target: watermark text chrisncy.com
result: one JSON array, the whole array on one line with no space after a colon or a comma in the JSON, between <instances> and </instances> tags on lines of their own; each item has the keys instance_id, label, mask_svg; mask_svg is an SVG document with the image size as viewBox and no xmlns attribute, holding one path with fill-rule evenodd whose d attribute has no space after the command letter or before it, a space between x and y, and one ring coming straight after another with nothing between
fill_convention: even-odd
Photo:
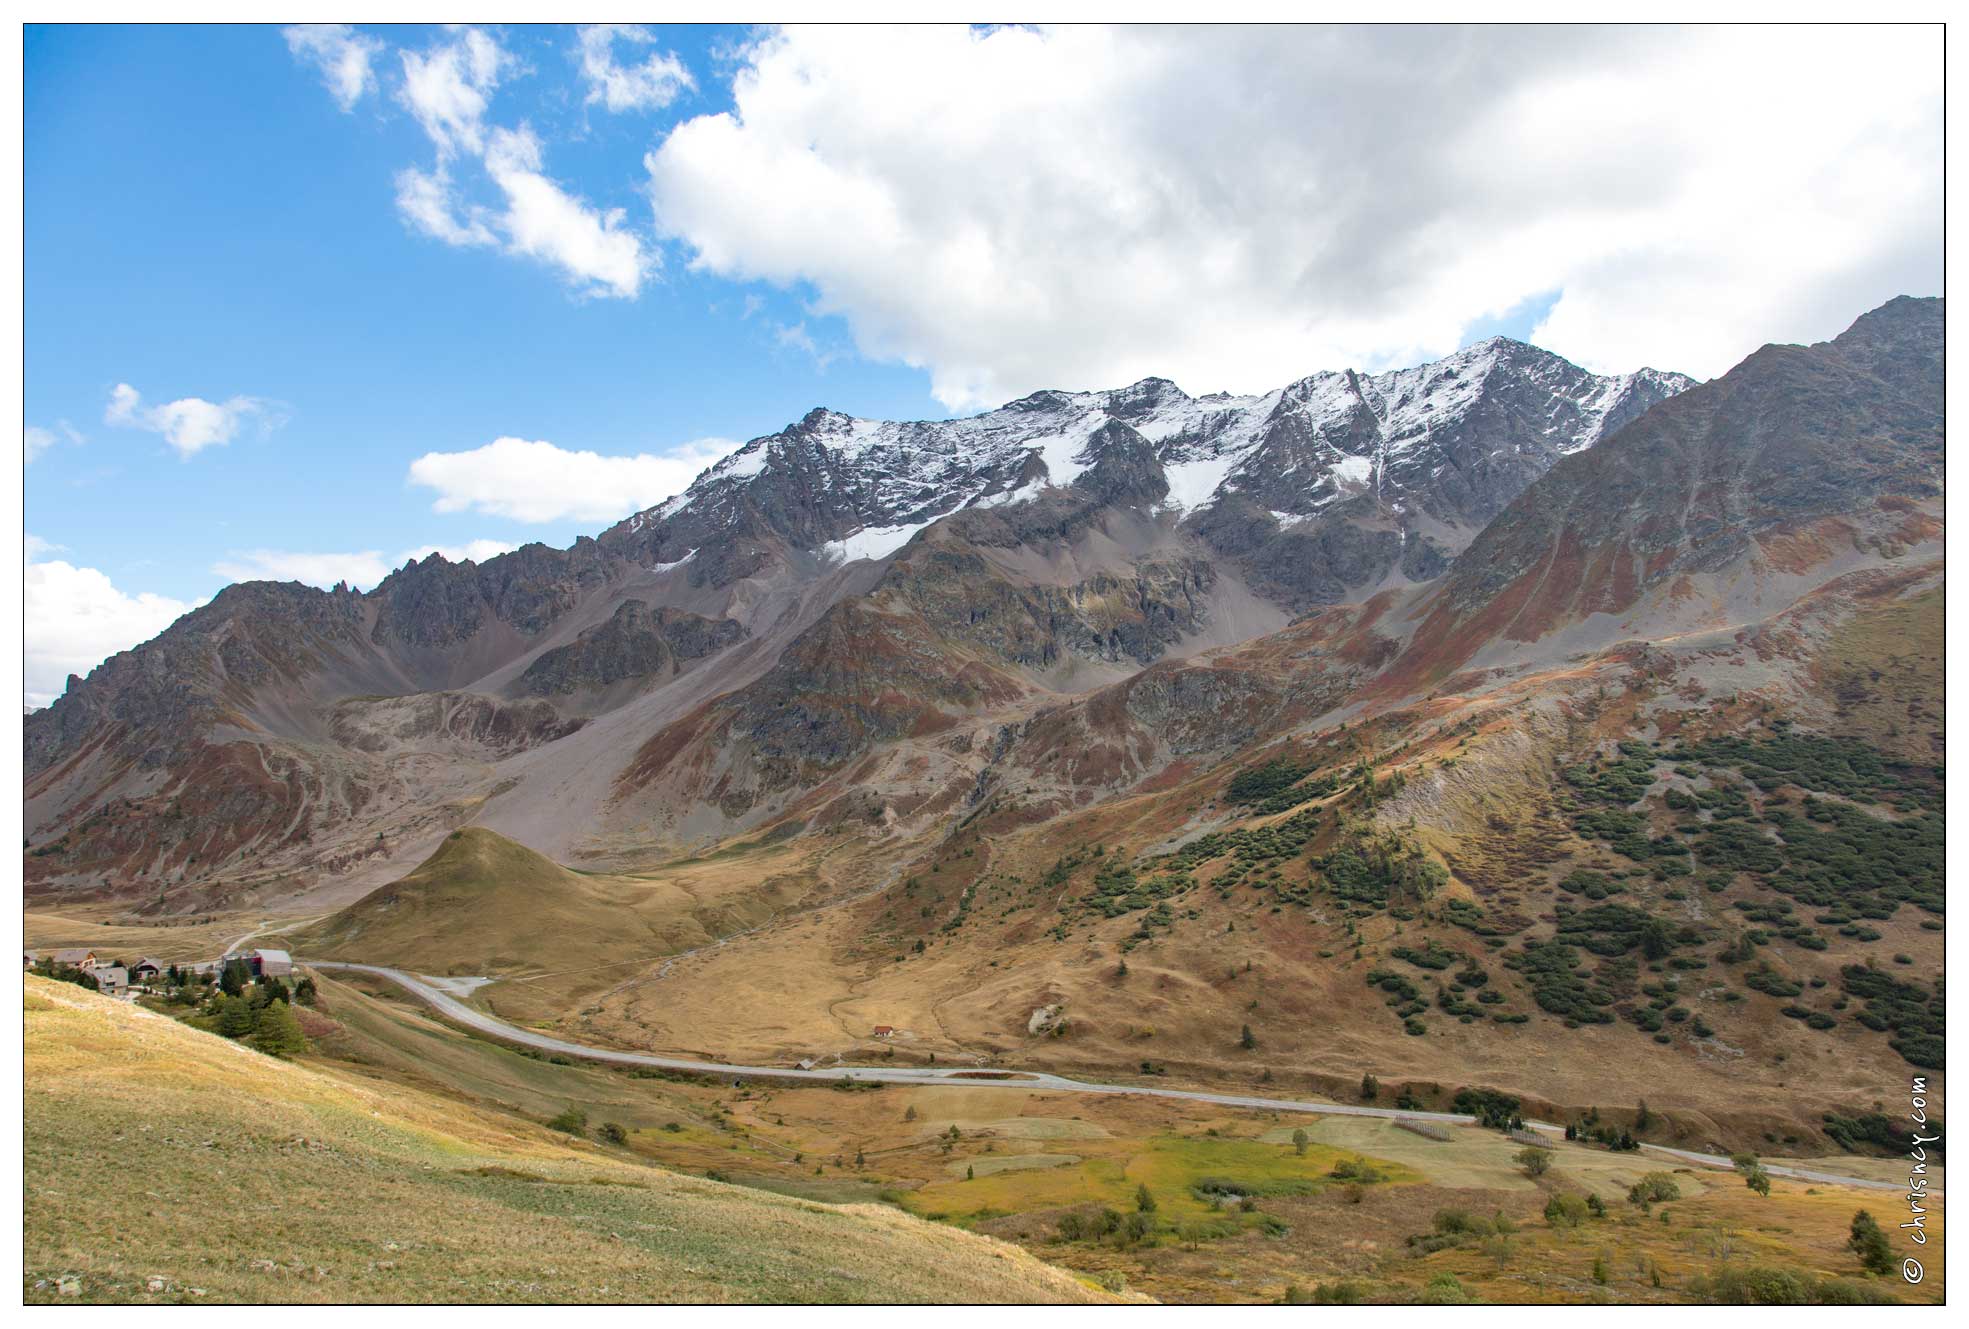
<instances>
[{"instance_id":1,"label":"watermark text chrisncy.com","mask_svg":"<svg viewBox=\"0 0 1969 1329\"><path fill-rule=\"evenodd\" d=\"M1941 1135L1925 1135L1921 1131L1930 1123L1926 1112L1928 1088L1925 1077L1915 1076L1910 1091L1910 1115L1916 1126L1910 1151L1911 1164L1908 1197L1910 1220L1899 1225L1917 1247L1925 1247L1928 1240L1925 1223L1927 1191L1927 1145L1938 1142ZM1919 1284L1924 1276L1924 1268L1920 1259L1910 1256L1903 1260L1902 1273L1907 1284Z\"/></svg>"}]
</instances>

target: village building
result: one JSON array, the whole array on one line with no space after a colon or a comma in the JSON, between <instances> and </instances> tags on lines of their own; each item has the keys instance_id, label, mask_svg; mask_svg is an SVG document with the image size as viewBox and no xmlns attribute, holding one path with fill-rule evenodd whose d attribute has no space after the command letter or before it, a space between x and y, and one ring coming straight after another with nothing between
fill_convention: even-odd
<instances>
[{"instance_id":1,"label":"village building","mask_svg":"<svg viewBox=\"0 0 1969 1329\"><path fill-rule=\"evenodd\" d=\"M129 985L128 971L122 967L111 965L99 965L89 971L96 982L98 991L110 996L123 996L128 993Z\"/></svg>"},{"instance_id":2,"label":"village building","mask_svg":"<svg viewBox=\"0 0 1969 1329\"><path fill-rule=\"evenodd\" d=\"M39 960L37 953L31 950L24 950L24 967L31 970Z\"/></svg>"},{"instance_id":3,"label":"village building","mask_svg":"<svg viewBox=\"0 0 1969 1329\"><path fill-rule=\"evenodd\" d=\"M245 958L250 970L255 977L286 977L292 974L293 964L288 951L275 949L258 949L246 954Z\"/></svg>"},{"instance_id":4,"label":"village building","mask_svg":"<svg viewBox=\"0 0 1969 1329\"><path fill-rule=\"evenodd\" d=\"M94 951L87 948L68 948L54 951L50 957L51 963L56 966L66 966L90 972L97 968L99 961Z\"/></svg>"},{"instance_id":5,"label":"village building","mask_svg":"<svg viewBox=\"0 0 1969 1329\"><path fill-rule=\"evenodd\" d=\"M163 966L152 957L143 957L130 967L129 972L131 981L140 983L153 981L158 978L163 971Z\"/></svg>"}]
</instances>

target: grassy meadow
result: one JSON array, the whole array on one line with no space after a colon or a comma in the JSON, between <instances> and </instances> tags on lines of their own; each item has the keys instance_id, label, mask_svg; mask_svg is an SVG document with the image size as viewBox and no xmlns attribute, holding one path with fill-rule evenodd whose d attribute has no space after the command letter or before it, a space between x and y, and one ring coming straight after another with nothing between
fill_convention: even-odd
<instances>
[{"instance_id":1,"label":"grassy meadow","mask_svg":"<svg viewBox=\"0 0 1969 1329\"><path fill-rule=\"evenodd\" d=\"M361 1078L333 1065L288 1065L145 1010L31 976L26 980L25 1285L28 1302L569 1302L1096 1301L1107 1294L1009 1245L916 1219L885 1205L838 1207L660 1170L634 1152L558 1135L522 1118L436 1096L391 1078Z\"/></svg>"}]
</instances>

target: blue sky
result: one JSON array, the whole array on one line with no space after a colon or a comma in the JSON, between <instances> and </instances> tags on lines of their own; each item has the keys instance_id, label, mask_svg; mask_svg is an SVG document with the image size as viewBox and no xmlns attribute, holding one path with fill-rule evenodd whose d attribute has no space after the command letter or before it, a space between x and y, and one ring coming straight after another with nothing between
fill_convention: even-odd
<instances>
[{"instance_id":1,"label":"blue sky","mask_svg":"<svg viewBox=\"0 0 1969 1329\"><path fill-rule=\"evenodd\" d=\"M547 267L485 249L453 249L407 229L393 208L394 173L431 155L424 135L404 108L372 94L347 115L290 52L278 28L29 28L26 40L26 421L58 431L65 420L88 441L50 446L29 469L26 529L118 581L180 599L202 599L225 581L212 567L248 550L395 551L480 540L568 542L607 523L575 520L524 523L482 512L432 513L433 492L406 484L409 459L514 436L611 454L655 453L704 436L742 439L777 429L818 403L889 415L943 414L921 373L845 355L827 361L778 339L778 329L804 326L821 348L845 349L840 329L804 313L799 295L694 275L672 255L635 300L584 298ZM650 205L635 184L641 154L678 118L717 106L723 90L712 48L738 34L686 31L663 38L698 74L699 90L649 114L611 115L583 107L569 31L507 33L506 41L530 70L505 87L552 146L551 166L574 190L648 228ZM249 396L272 404L230 442L181 459L160 435L104 423L106 404L117 383L132 384L148 401Z\"/></svg>"},{"instance_id":2,"label":"blue sky","mask_svg":"<svg viewBox=\"0 0 1969 1329\"><path fill-rule=\"evenodd\" d=\"M1163 374L1191 391L1262 391L1319 369L1412 365L1497 331L1535 341L1597 371L1656 366L1712 376L1766 341L1823 339L1893 294L1940 292L1940 43L1938 29L1516 29L370 28L28 26L24 34L26 689L31 705L241 576L373 582L414 550L482 553L537 539L562 546L670 493L718 451L826 405L869 417L922 418L983 409L1042 387L1096 389Z\"/></svg>"}]
</instances>

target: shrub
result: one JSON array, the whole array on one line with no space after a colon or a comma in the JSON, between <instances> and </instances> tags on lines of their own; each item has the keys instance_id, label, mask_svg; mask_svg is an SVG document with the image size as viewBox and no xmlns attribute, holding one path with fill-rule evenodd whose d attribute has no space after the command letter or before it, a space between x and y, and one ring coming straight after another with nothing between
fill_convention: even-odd
<instances>
[{"instance_id":1,"label":"shrub","mask_svg":"<svg viewBox=\"0 0 1969 1329\"><path fill-rule=\"evenodd\" d=\"M1870 1028L1894 1031L1889 1044L1911 1064L1927 1069L1944 1070L1944 986L1938 981L1932 990L1916 982L1904 981L1860 965L1849 965L1841 970L1842 987L1849 995L1861 998L1866 1003L1859 1020Z\"/></svg>"},{"instance_id":2,"label":"shrub","mask_svg":"<svg viewBox=\"0 0 1969 1329\"><path fill-rule=\"evenodd\" d=\"M584 1109L571 1105L547 1122L548 1128L578 1137L585 1136L587 1128L587 1115Z\"/></svg>"},{"instance_id":3,"label":"shrub","mask_svg":"<svg viewBox=\"0 0 1969 1329\"><path fill-rule=\"evenodd\" d=\"M1851 1225L1848 1246L1859 1258L1863 1268L1872 1273L1885 1275L1893 1269L1893 1257L1888 1238L1876 1220L1865 1209L1855 1212Z\"/></svg>"},{"instance_id":4,"label":"shrub","mask_svg":"<svg viewBox=\"0 0 1969 1329\"><path fill-rule=\"evenodd\" d=\"M1452 1305L1469 1304L1475 1299L1452 1273L1441 1273L1433 1277L1423 1291L1419 1299L1422 1304L1435 1305Z\"/></svg>"},{"instance_id":5,"label":"shrub","mask_svg":"<svg viewBox=\"0 0 1969 1329\"><path fill-rule=\"evenodd\" d=\"M1371 1184L1382 1180L1382 1174L1363 1158L1356 1157L1351 1159L1343 1159L1336 1162L1331 1169L1329 1175L1335 1179L1363 1184Z\"/></svg>"},{"instance_id":6,"label":"shrub","mask_svg":"<svg viewBox=\"0 0 1969 1329\"><path fill-rule=\"evenodd\" d=\"M1724 1266L1707 1278L1697 1278L1689 1289L1699 1301L1740 1305L1886 1304L1892 1300L1882 1292L1847 1280L1836 1279L1818 1280L1798 1270L1771 1266Z\"/></svg>"},{"instance_id":7,"label":"shrub","mask_svg":"<svg viewBox=\"0 0 1969 1329\"><path fill-rule=\"evenodd\" d=\"M1880 1112L1874 1111L1848 1117L1826 1112L1822 1118L1826 1134L1846 1152L1859 1153L1877 1151L1893 1154L1905 1153L1913 1144L1912 1132Z\"/></svg>"},{"instance_id":8,"label":"shrub","mask_svg":"<svg viewBox=\"0 0 1969 1329\"><path fill-rule=\"evenodd\" d=\"M1321 1305L1351 1305L1360 1304L1365 1294L1360 1284L1344 1280L1331 1284L1322 1284L1316 1287L1313 1293L1313 1303Z\"/></svg>"},{"instance_id":9,"label":"shrub","mask_svg":"<svg viewBox=\"0 0 1969 1329\"><path fill-rule=\"evenodd\" d=\"M1549 1226L1556 1228L1576 1228L1584 1222L1589 1212L1588 1201L1577 1195L1568 1193L1553 1196L1545 1207L1544 1216Z\"/></svg>"},{"instance_id":10,"label":"shrub","mask_svg":"<svg viewBox=\"0 0 1969 1329\"><path fill-rule=\"evenodd\" d=\"M1553 1153L1548 1149L1538 1146L1527 1146L1514 1156L1515 1160L1523 1169L1527 1176L1534 1179L1543 1175L1549 1170Z\"/></svg>"},{"instance_id":11,"label":"shrub","mask_svg":"<svg viewBox=\"0 0 1969 1329\"><path fill-rule=\"evenodd\" d=\"M1502 1130L1511 1128L1513 1124L1520 1121L1520 1099L1492 1088L1472 1088L1466 1087L1458 1090L1452 1102L1452 1111L1475 1117L1481 1125Z\"/></svg>"},{"instance_id":12,"label":"shrub","mask_svg":"<svg viewBox=\"0 0 1969 1329\"><path fill-rule=\"evenodd\" d=\"M1629 1202L1644 1207L1656 1202L1671 1201L1680 1198L1679 1187L1671 1175L1664 1172L1651 1172L1646 1174L1630 1188L1628 1196Z\"/></svg>"}]
</instances>

